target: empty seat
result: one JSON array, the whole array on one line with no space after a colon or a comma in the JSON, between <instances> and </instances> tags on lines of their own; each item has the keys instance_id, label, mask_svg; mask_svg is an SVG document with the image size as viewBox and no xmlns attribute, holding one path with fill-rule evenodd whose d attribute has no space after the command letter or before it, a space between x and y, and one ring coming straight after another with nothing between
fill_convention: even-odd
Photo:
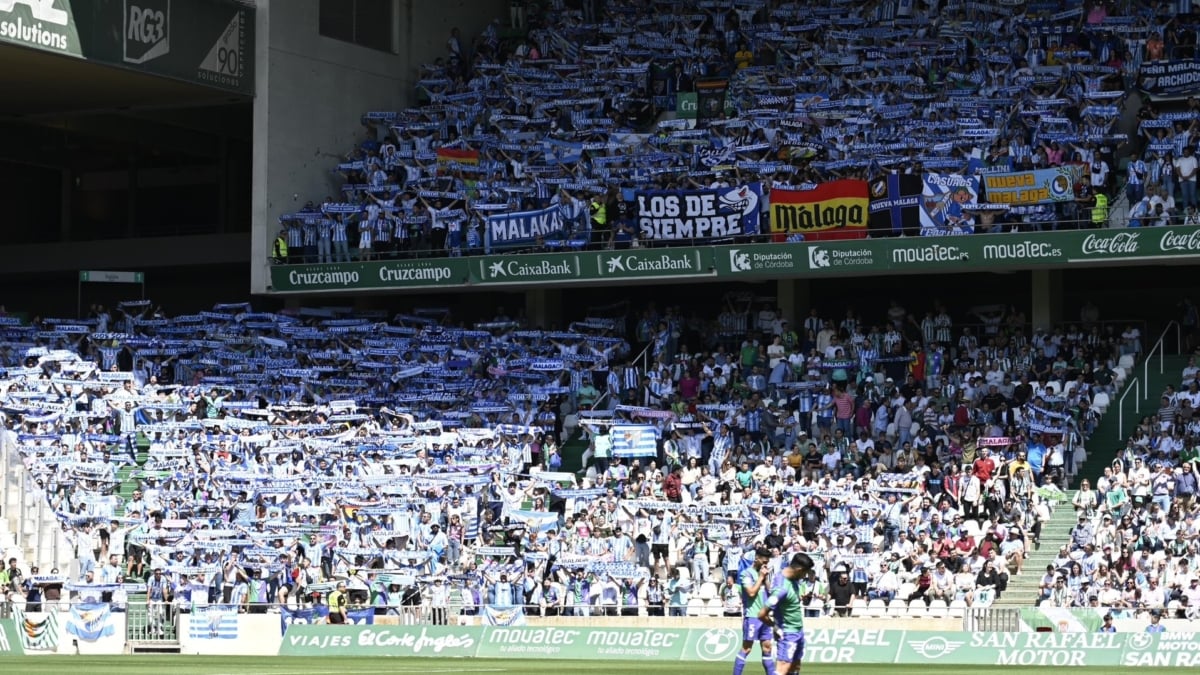
<instances>
[{"instance_id":1,"label":"empty seat","mask_svg":"<svg viewBox=\"0 0 1200 675\"><path fill-rule=\"evenodd\" d=\"M924 600L920 599L914 599L909 603L907 611L907 616L914 618L924 618L928 616L929 612Z\"/></svg>"},{"instance_id":2,"label":"empty seat","mask_svg":"<svg viewBox=\"0 0 1200 675\"><path fill-rule=\"evenodd\" d=\"M706 603L706 614L711 617L716 617L723 616L724 612L724 606L723 601L719 598L713 598Z\"/></svg>"},{"instance_id":3,"label":"empty seat","mask_svg":"<svg viewBox=\"0 0 1200 675\"><path fill-rule=\"evenodd\" d=\"M1132 370L1135 364L1135 359L1133 354L1125 354L1120 357L1118 361L1118 366L1128 371Z\"/></svg>"},{"instance_id":4,"label":"empty seat","mask_svg":"<svg viewBox=\"0 0 1200 675\"><path fill-rule=\"evenodd\" d=\"M694 597L689 599L686 610L687 616L702 616L706 614L706 610L707 606L704 600Z\"/></svg>"},{"instance_id":5,"label":"empty seat","mask_svg":"<svg viewBox=\"0 0 1200 675\"><path fill-rule=\"evenodd\" d=\"M718 590L715 584L711 582L704 582L699 586L698 595L699 599L707 601L717 598Z\"/></svg>"},{"instance_id":6,"label":"empty seat","mask_svg":"<svg viewBox=\"0 0 1200 675\"><path fill-rule=\"evenodd\" d=\"M948 616L952 618L962 618L965 616L967 605L964 600L957 599L950 602L948 608Z\"/></svg>"},{"instance_id":7,"label":"empty seat","mask_svg":"<svg viewBox=\"0 0 1200 675\"><path fill-rule=\"evenodd\" d=\"M932 618L946 618L949 614L949 609L946 602L941 599L933 599L928 608L928 615Z\"/></svg>"},{"instance_id":8,"label":"empty seat","mask_svg":"<svg viewBox=\"0 0 1200 675\"><path fill-rule=\"evenodd\" d=\"M907 601L897 598L892 601L888 606L886 616L892 618L905 618L908 614L908 605Z\"/></svg>"},{"instance_id":9,"label":"empty seat","mask_svg":"<svg viewBox=\"0 0 1200 675\"><path fill-rule=\"evenodd\" d=\"M1098 392L1093 399L1092 406L1099 414L1103 414L1110 405L1111 400L1108 394L1103 392Z\"/></svg>"},{"instance_id":10,"label":"empty seat","mask_svg":"<svg viewBox=\"0 0 1200 675\"><path fill-rule=\"evenodd\" d=\"M887 610L887 606L884 600L880 599L873 599L869 601L865 610L865 616L872 618L878 618L884 616Z\"/></svg>"}]
</instances>

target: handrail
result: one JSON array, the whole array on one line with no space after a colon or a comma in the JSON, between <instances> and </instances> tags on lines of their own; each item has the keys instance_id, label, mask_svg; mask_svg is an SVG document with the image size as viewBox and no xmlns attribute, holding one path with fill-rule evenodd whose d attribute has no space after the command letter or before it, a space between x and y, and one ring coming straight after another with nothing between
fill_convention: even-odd
<instances>
[{"instance_id":1,"label":"handrail","mask_svg":"<svg viewBox=\"0 0 1200 675\"><path fill-rule=\"evenodd\" d=\"M607 388L597 399L594 403L589 409L591 411L595 411L605 400L609 395Z\"/></svg>"},{"instance_id":2,"label":"handrail","mask_svg":"<svg viewBox=\"0 0 1200 675\"><path fill-rule=\"evenodd\" d=\"M646 346L637 356L630 360L630 364L638 365L642 368L642 372L646 373L646 366L648 362L647 358L647 354L652 347L652 343ZM589 409L589 411L596 411L602 403L610 396L606 386L605 390L597 399Z\"/></svg>"},{"instance_id":3,"label":"handrail","mask_svg":"<svg viewBox=\"0 0 1200 675\"><path fill-rule=\"evenodd\" d=\"M1143 375L1144 383L1143 400L1148 400L1149 396L1149 365L1155 353L1158 352L1159 362L1159 375L1163 374L1165 367L1164 363L1165 347L1165 340L1168 333L1173 326L1176 332L1176 348L1180 349L1182 344L1181 339L1181 326L1177 321L1172 320L1167 323L1154 346L1146 355L1143 364Z\"/></svg>"},{"instance_id":4,"label":"handrail","mask_svg":"<svg viewBox=\"0 0 1200 675\"><path fill-rule=\"evenodd\" d=\"M1124 402L1126 397L1131 391L1135 392L1134 400L1135 402L1135 413L1140 413L1141 400L1140 391L1143 385L1136 376L1126 383L1125 390L1119 398L1117 403L1118 425L1118 436L1123 443L1127 437L1124 431Z\"/></svg>"},{"instance_id":5,"label":"handrail","mask_svg":"<svg viewBox=\"0 0 1200 675\"><path fill-rule=\"evenodd\" d=\"M649 354L653 345L653 340L646 345L646 347L639 354L629 362L641 368L642 375L644 375L648 372Z\"/></svg>"}]
</instances>

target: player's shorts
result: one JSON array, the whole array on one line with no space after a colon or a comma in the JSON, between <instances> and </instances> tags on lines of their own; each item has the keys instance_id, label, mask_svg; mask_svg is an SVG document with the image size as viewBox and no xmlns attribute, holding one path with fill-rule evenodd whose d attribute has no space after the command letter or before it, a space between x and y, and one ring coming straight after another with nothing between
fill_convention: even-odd
<instances>
[{"instance_id":1,"label":"player's shorts","mask_svg":"<svg viewBox=\"0 0 1200 675\"><path fill-rule=\"evenodd\" d=\"M805 639L803 631L784 632L782 637L776 641L776 647L775 654L776 660L791 664L801 661L803 657L805 644Z\"/></svg>"},{"instance_id":2,"label":"player's shorts","mask_svg":"<svg viewBox=\"0 0 1200 675\"><path fill-rule=\"evenodd\" d=\"M743 620L743 642L758 642L773 640L773 632L771 627L765 624L757 618L753 617L745 617Z\"/></svg>"}]
</instances>

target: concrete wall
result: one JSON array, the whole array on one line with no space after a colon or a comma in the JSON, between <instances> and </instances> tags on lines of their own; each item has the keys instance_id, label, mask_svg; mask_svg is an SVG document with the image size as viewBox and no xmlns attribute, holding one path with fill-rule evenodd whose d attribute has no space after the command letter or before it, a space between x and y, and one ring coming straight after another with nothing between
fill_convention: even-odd
<instances>
[{"instance_id":1,"label":"concrete wall","mask_svg":"<svg viewBox=\"0 0 1200 675\"><path fill-rule=\"evenodd\" d=\"M340 187L331 172L342 156L367 136L359 121L365 112L401 109L413 100L412 90L420 65L445 55L445 44L452 26L460 28L465 48L491 19L505 16L507 0L395 0L396 53L390 54L323 37L318 34L318 0L259 0L257 4L256 76L257 90L254 111L253 229L251 255L251 291L264 292L268 284L267 259L279 215L299 208L308 200L319 201Z\"/></svg>"}]
</instances>

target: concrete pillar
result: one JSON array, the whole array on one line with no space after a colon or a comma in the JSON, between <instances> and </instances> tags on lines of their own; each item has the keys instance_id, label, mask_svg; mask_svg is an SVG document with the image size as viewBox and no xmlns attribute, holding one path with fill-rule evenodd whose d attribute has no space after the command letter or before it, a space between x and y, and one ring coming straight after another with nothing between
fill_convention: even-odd
<instances>
[{"instance_id":1,"label":"concrete pillar","mask_svg":"<svg viewBox=\"0 0 1200 675\"><path fill-rule=\"evenodd\" d=\"M525 292L525 315L531 327L540 327L547 330L554 329L564 330L562 304L562 291L558 289L538 289Z\"/></svg>"},{"instance_id":2,"label":"concrete pillar","mask_svg":"<svg viewBox=\"0 0 1200 675\"><path fill-rule=\"evenodd\" d=\"M794 330L798 330L798 322L808 315L811 298L811 282L807 279L779 279L777 283L777 306L782 309L783 317L787 319Z\"/></svg>"},{"instance_id":3,"label":"concrete pillar","mask_svg":"<svg viewBox=\"0 0 1200 675\"><path fill-rule=\"evenodd\" d=\"M1033 327L1049 329L1063 321L1063 274L1061 270L1033 270L1031 281L1031 318Z\"/></svg>"}]
</instances>

